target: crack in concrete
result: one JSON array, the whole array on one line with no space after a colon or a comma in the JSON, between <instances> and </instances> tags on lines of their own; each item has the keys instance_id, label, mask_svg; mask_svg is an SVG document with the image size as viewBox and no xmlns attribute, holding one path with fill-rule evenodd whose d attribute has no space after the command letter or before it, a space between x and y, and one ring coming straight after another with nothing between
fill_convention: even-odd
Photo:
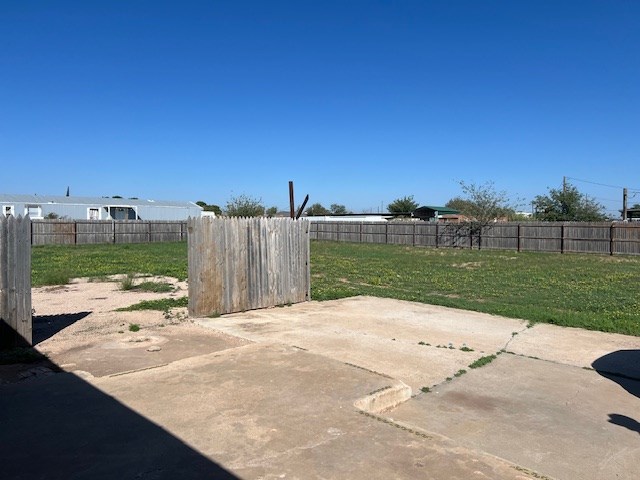
<instances>
[{"instance_id":1,"label":"crack in concrete","mask_svg":"<svg viewBox=\"0 0 640 480\"><path fill-rule=\"evenodd\" d=\"M506 343L502 349L506 351L509 345L514 339L516 336L530 329L532 327L526 326L524 328L519 331L515 332L512 333L511 337Z\"/></svg>"},{"instance_id":2,"label":"crack in concrete","mask_svg":"<svg viewBox=\"0 0 640 480\"><path fill-rule=\"evenodd\" d=\"M329 437L319 441L313 442L308 442L307 444L294 447L281 452L263 455L262 457L252 459L242 464L236 463L228 466L233 470L238 470L246 468L264 467L269 461L283 457L290 457L300 452L316 448L330 443L336 440L345 433L337 429L329 429L327 433Z\"/></svg>"}]
</instances>

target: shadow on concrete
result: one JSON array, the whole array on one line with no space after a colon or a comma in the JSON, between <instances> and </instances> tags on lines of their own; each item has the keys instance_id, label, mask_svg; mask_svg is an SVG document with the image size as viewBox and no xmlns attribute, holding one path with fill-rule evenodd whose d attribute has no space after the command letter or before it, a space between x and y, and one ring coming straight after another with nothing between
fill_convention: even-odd
<instances>
[{"instance_id":1,"label":"shadow on concrete","mask_svg":"<svg viewBox=\"0 0 640 480\"><path fill-rule=\"evenodd\" d=\"M600 357L592 363L592 367L602 376L618 384L632 395L640 398L640 350L619 350ZM609 417L609 422L615 424L636 432L640 434L640 423L636 420L627 416L610 412Z\"/></svg>"},{"instance_id":2,"label":"shadow on concrete","mask_svg":"<svg viewBox=\"0 0 640 480\"><path fill-rule=\"evenodd\" d=\"M51 337L63 329L84 318L93 312L86 311L68 314L50 315L45 315L33 316L32 322L32 337L33 345L36 345Z\"/></svg>"},{"instance_id":3,"label":"shadow on concrete","mask_svg":"<svg viewBox=\"0 0 640 480\"><path fill-rule=\"evenodd\" d=\"M233 479L237 478L157 425L146 419L71 373L59 373L0 386L0 462L3 479L127 479L142 478L146 480L163 478L190 479Z\"/></svg>"},{"instance_id":4,"label":"shadow on concrete","mask_svg":"<svg viewBox=\"0 0 640 480\"><path fill-rule=\"evenodd\" d=\"M609 423L615 424L636 432L640 435L640 423L633 419L627 416L618 414L609 414Z\"/></svg>"},{"instance_id":5,"label":"shadow on concrete","mask_svg":"<svg viewBox=\"0 0 640 480\"><path fill-rule=\"evenodd\" d=\"M592 363L592 367L601 375L617 383L632 395L640 398L640 350L619 350L610 353L599 358Z\"/></svg>"}]
</instances>

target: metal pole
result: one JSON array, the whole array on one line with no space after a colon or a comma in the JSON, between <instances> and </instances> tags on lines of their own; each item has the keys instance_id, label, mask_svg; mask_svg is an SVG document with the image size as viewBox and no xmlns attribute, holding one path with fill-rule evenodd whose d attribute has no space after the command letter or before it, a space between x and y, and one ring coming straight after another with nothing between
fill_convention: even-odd
<instances>
[{"instance_id":1,"label":"metal pole","mask_svg":"<svg viewBox=\"0 0 640 480\"><path fill-rule=\"evenodd\" d=\"M295 209L294 192L293 181L289 181L289 187L290 207L290 218L294 219L295 217Z\"/></svg>"}]
</instances>

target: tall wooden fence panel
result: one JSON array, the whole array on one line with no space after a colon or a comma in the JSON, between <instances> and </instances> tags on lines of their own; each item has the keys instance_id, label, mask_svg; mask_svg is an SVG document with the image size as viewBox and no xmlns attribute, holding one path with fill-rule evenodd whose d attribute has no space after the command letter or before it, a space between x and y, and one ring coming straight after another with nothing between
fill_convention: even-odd
<instances>
[{"instance_id":1,"label":"tall wooden fence panel","mask_svg":"<svg viewBox=\"0 0 640 480\"><path fill-rule=\"evenodd\" d=\"M611 254L627 254L640 255L640 221L632 224L624 224L624 228L616 225L612 227L612 234L611 232L612 241Z\"/></svg>"},{"instance_id":2,"label":"tall wooden fence panel","mask_svg":"<svg viewBox=\"0 0 640 480\"><path fill-rule=\"evenodd\" d=\"M309 222L305 220L294 220L282 218L205 218L191 218L188 222L189 307L189 314L193 316L207 316L302 302L310 299L310 275Z\"/></svg>"},{"instance_id":3,"label":"tall wooden fence panel","mask_svg":"<svg viewBox=\"0 0 640 480\"><path fill-rule=\"evenodd\" d=\"M311 222L310 239L367 243L393 244L450 248L474 248L540 252L619 254L640 255L640 222L623 223L619 222L608 223L550 222L497 223L484 228L480 234L473 232L464 224L452 224L429 222Z\"/></svg>"},{"instance_id":4,"label":"tall wooden fence panel","mask_svg":"<svg viewBox=\"0 0 640 480\"><path fill-rule=\"evenodd\" d=\"M31 229L31 222L28 216L24 218L11 216L7 217L0 215L0 347L5 348L32 344L32 315L31 292L31 247L30 243Z\"/></svg>"},{"instance_id":5,"label":"tall wooden fence panel","mask_svg":"<svg viewBox=\"0 0 640 480\"><path fill-rule=\"evenodd\" d=\"M138 243L185 241L187 236L187 226L186 221L144 221L138 220L134 221L90 220L34 220L32 230L32 245L59 244L69 244Z\"/></svg>"}]
</instances>

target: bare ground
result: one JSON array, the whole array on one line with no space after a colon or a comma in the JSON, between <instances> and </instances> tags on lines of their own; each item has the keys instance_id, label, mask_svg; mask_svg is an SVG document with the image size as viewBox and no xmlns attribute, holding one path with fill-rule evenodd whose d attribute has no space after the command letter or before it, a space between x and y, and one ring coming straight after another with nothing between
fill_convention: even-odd
<instances>
[{"instance_id":1,"label":"bare ground","mask_svg":"<svg viewBox=\"0 0 640 480\"><path fill-rule=\"evenodd\" d=\"M242 345L250 342L199 326L187 319L187 308L176 308L166 311L145 310L120 313L117 309L134 305L141 301L183 297L187 295L187 284L168 277L145 277L144 281L168 282L176 289L169 293L142 292L134 290L122 290L117 275L105 282L90 282L85 279L75 279L69 285L34 288L32 292L34 347L51 360L34 363L0 366L0 383L12 383L54 373L60 369L97 377L162 365L184 358Z\"/></svg>"}]
</instances>

